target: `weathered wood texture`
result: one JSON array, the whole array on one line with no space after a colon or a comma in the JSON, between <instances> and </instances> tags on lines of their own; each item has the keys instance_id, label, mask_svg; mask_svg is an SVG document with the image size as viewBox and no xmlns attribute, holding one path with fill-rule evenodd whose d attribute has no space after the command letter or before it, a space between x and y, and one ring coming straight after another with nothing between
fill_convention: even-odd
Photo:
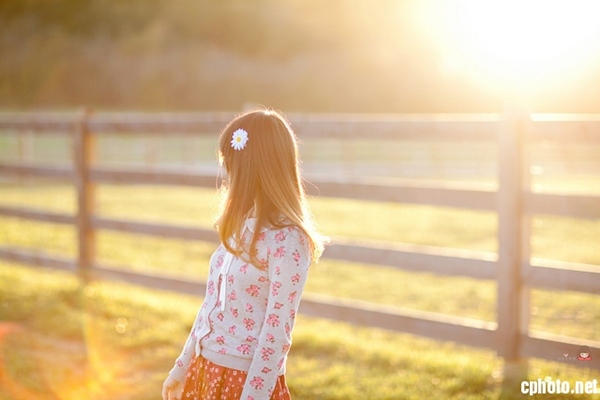
<instances>
[{"instance_id":1,"label":"weathered wood texture","mask_svg":"<svg viewBox=\"0 0 600 400\"><path fill-rule=\"evenodd\" d=\"M76 217L70 215L57 213L43 212L36 210L23 208L9 207L0 207L0 215L25 219L43 222L47 222L61 224L69 224L71 225L76 223Z\"/></svg>"},{"instance_id":2,"label":"weathered wood texture","mask_svg":"<svg viewBox=\"0 0 600 400\"><path fill-rule=\"evenodd\" d=\"M98 279L117 280L137 285L182 293L199 296L204 296L206 291L206 286L205 282L195 280L188 278L170 276L166 274L158 274L142 273L129 270L125 267L118 268L103 266L99 264L95 264L91 272L93 278Z\"/></svg>"},{"instance_id":3,"label":"weathered wood texture","mask_svg":"<svg viewBox=\"0 0 600 400\"><path fill-rule=\"evenodd\" d=\"M0 247L0 258L10 261L42 267L46 267L63 270L75 273L78 273L78 267L76 261L47 255L40 251L33 252L29 250L16 249L7 247Z\"/></svg>"},{"instance_id":4,"label":"weathered wood texture","mask_svg":"<svg viewBox=\"0 0 600 400\"><path fill-rule=\"evenodd\" d=\"M494 280L496 275L495 266L496 253L474 252L448 248L443 248L396 243L390 243L344 238L336 238L335 243L324 251L323 257L333 259L377 265L383 265L401 269L422 272L431 272L444 275L466 276L478 279Z\"/></svg>"},{"instance_id":5,"label":"weathered wood texture","mask_svg":"<svg viewBox=\"0 0 600 400\"><path fill-rule=\"evenodd\" d=\"M570 263L561 261L538 259L532 259L530 264L524 265L521 271L521 275L524 283L531 287L561 290L584 292L600 295L600 266L577 263Z\"/></svg>"},{"instance_id":6,"label":"weathered wood texture","mask_svg":"<svg viewBox=\"0 0 600 400\"><path fill-rule=\"evenodd\" d=\"M366 302L310 293L305 293L300 306L300 312L310 315L349 322L362 325L387 329L443 340L449 340L478 347L494 348L496 339L496 323L427 312Z\"/></svg>"},{"instance_id":7,"label":"weathered wood texture","mask_svg":"<svg viewBox=\"0 0 600 400\"><path fill-rule=\"evenodd\" d=\"M79 113L36 112L0 112L0 129L6 131L15 131L18 133L25 131L35 132L41 134L54 134L58 132L65 133L72 133L73 127L79 119Z\"/></svg>"},{"instance_id":8,"label":"weathered wood texture","mask_svg":"<svg viewBox=\"0 0 600 400\"><path fill-rule=\"evenodd\" d=\"M430 140L437 139L457 141L476 140L493 140L496 134L496 127L499 115L493 114L455 114L421 115L400 115L386 114L364 115L324 114L289 114L289 118L291 125L297 134L302 137L317 137L380 140L384 139L397 140Z\"/></svg>"},{"instance_id":9,"label":"weathered wood texture","mask_svg":"<svg viewBox=\"0 0 600 400\"><path fill-rule=\"evenodd\" d=\"M10 175L20 177L36 177L57 179L73 181L74 173L73 168L59 167L45 167L26 165L0 164L0 175Z\"/></svg>"},{"instance_id":10,"label":"weathered wood texture","mask_svg":"<svg viewBox=\"0 0 600 400\"><path fill-rule=\"evenodd\" d=\"M148 235L188 240L197 240L211 242L218 242L218 234L212 229L206 229L198 228L156 224L129 221L117 220L102 218L94 218L92 224L95 229L104 229Z\"/></svg>"},{"instance_id":11,"label":"weathered wood texture","mask_svg":"<svg viewBox=\"0 0 600 400\"><path fill-rule=\"evenodd\" d=\"M78 255L77 259L79 272L84 280L90 276L90 271L95 261L96 249L95 231L91 223L95 210L95 183L90 180L90 168L95 160L96 148L96 138L88 129L87 123L88 113L85 111L80 114L80 119L75 126L73 145L73 149L75 170L75 183L77 191L77 213Z\"/></svg>"},{"instance_id":12,"label":"weathered wood texture","mask_svg":"<svg viewBox=\"0 0 600 400\"><path fill-rule=\"evenodd\" d=\"M138 184L172 185L193 186L208 187L217 188L217 177L213 174L192 173L165 171L158 171L122 170L93 168L90 172L90 177L94 182L105 183Z\"/></svg>"},{"instance_id":13,"label":"weathered wood texture","mask_svg":"<svg viewBox=\"0 0 600 400\"><path fill-rule=\"evenodd\" d=\"M567 195L555 194L529 193L526 198L525 209L530 214L543 214L558 215L568 217L594 219L600 218L600 196Z\"/></svg>"},{"instance_id":14,"label":"weathered wood texture","mask_svg":"<svg viewBox=\"0 0 600 400\"><path fill-rule=\"evenodd\" d=\"M337 197L363 200L422 204L482 210L496 210L496 193L488 189L486 185L480 185L450 184L434 186L425 182L411 183L405 182L393 185L389 184L330 177L321 178L317 177L311 178L310 183L307 187L308 194L314 196Z\"/></svg>"},{"instance_id":15,"label":"weathered wood texture","mask_svg":"<svg viewBox=\"0 0 600 400\"><path fill-rule=\"evenodd\" d=\"M495 211L497 204L497 192L491 191L487 185L469 184L448 184L436 187L427 182L400 183L395 185L380 183L371 183L331 177L315 176L309 179L310 184L306 185L309 195L315 196L334 197L374 201L408 203L481 210ZM131 169L127 170L102 168L90 168L89 175L91 181L98 183L142 184L175 185L217 188L219 180L214 174L165 171L158 169L147 171ZM600 217L600 196L532 193L525 195L525 212L532 214L544 214L578 218L596 219ZM0 174L25 177L29 176L72 180L75 172L69 167L45 167L9 164L0 164Z\"/></svg>"},{"instance_id":16,"label":"weathered wood texture","mask_svg":"<svg viewBox=\"0 0 600 400\"><path fill-rule=\"evenodd\" d=\"M523 287L520 272L520 267L529 257L522 245L522 225L524 216L523 175L524 168L522 162L524 118L520 115L507 115L506 119L499 125L499 187L497 200L498 214L498 238L499 244L497 270L497 288L498 340L497 344L498 354L503 357L510 363L520 359L519 348L520 335L523 329L521 315L525 312L522 307L523 297Z\"/></svg>"},{"instance_id":17,"label":"weathered wood texture","mask_svg":"<svg viewBox=\"0 0 600 400\"><path fill-rule=\"evenodd\" d=\"M90 117L89 124L89 129L95 132L102 133L120 133L137 134L166 133L189 134L197 135L202 134L214 134L219 133L230 120L234 117L235 113L125 113L99 113Z\"/></svg>"},{"instance_id":18,"label":"weathered wood texture","mask_svg":"<svg viewBox=\"0 0 600 400\"><path fill-rule=\"evenodd\" d=\"M497 131L497 124L503 117L499 114L420 114L410 115L388 114L312 114L290 113L288 118L295 132L301 137L318 137L354 139L413 139L424 140L440 138L444 140L493 140ZM88 129L98 134L109 133L147 134L156 133L217 134L235 114L231 112L167 113L142 113L98 112L89 114L87 121ZM535 140L584 141L600 141L600 114L531 114L532 128L527 137ZM78 123L79 113L34 112L0 112L0 131L29 131L43 134L70 131L73 124Z\"/></svg>"},{"instance_id":19,"label":"weathered wood texture","mask_svg":"<svg viewBox=\"0 0 600 400\"><path fill-rule=\"evenodd\" d=\"M339 238L324 253L325 258L393 267L407 270L498 281L498 323L487 322L307 293L303 297L301 313L495 349L510 363L522 357L536 357L552 360L583 341L575 339L528 332L528 288L533 287L600 294L600 267L595 266L529 258L528 217L534 214L546 214L595 219L600 218L600 196L588 196L529 193L527 163L522 144L526 140L581 140L600 141L600 116L532 115L532 121L522 115L442 115L420 116L378 115L374 116L291 114L289 120L299 137L413 140L500 140L500 174L498 191L482 185L438 185L402 182L393 184L378 180L361 181L319 176L312 176L307 187L310 195L388 202L411 203L492 211L499 214L499 254L357 239ZM95 136L106 133L151 134L178 133L196 135L219 133L234 113L147 114L143 113L54 114L0 113L0 132L19 134L63 133L72 136L75 148L73 168L0 164L0 174L27 177L57 178L74 182L78 190L78 210L75 216L16 207L0 207L0 215L51 223L74 224L78 230L80 247L76 261L0 246L0 259L83 273L84 278L115 279L159 289L203 295L206 283L172 276L142 273L100 265L95 260L95 231L104 229L189 240L218 241L217 233L209 229L100 218L94 215L94 185L104 183L175 185L215 187L219 184L215 175L167 170L127 170L94 167ZM600 342L584 342L594 351L600 353ZM600 370L600 361L586 365Z\"/></svg>"}]
</instances>

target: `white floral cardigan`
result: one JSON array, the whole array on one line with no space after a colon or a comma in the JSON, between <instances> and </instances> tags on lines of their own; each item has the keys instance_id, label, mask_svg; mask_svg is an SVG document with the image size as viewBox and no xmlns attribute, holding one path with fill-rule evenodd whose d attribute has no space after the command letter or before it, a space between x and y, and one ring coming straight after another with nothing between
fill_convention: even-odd
<instances>
[{"instance_id":1,"label":"white floral cardigan","mask_svg":"<svg viewBox=\"0 0 600 400\"><path fill-rule=\"evenodd\" d=\"M269 399L274 388L278 376L284 374L287 357L292 341L291 336L300 299L306 281L310 263L309 247L304 233L294 226L280 229L262 229L256 247L258 251L257 258L261 265L260 269L229 253L221 244L211 257L206 295L182 352L169 374L175 379L183 383L187 368L195 354L201 354L205 358L218 365L248 372L241 400ZM249 242L253 235L256 219L252 217L246 221L243 233L244 241Z\"/></svg>"}]
</instances>

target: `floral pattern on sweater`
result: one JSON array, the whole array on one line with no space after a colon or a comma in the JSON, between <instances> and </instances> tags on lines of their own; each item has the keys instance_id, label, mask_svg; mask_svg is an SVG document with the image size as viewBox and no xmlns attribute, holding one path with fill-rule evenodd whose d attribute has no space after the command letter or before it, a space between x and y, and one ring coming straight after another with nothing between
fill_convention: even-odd
<instances>
[{"instance_id":1,"label":"floral pattern on sweater","mask_svg":"<svg viewBox=\"0 0 600 400\"><path fill-rule=\"evenodd\" d=\"M183 382L187 368L196 352L201 351L202 356L218 365L248 372L241 399L269 399L279 376L285 373L285 365L292 340L292 332L301 296L307 277L310 264L310 249L304 233L296 227L287 227L279 229L265 229L260 232L256 247L261 269L251 265L227 252L224 246L220 245L211 257L206 295L182 352L169 375ZM257 220L252 218L246 221L243 236L244 242L249 243Z\"/></svg>"}]
</instances>

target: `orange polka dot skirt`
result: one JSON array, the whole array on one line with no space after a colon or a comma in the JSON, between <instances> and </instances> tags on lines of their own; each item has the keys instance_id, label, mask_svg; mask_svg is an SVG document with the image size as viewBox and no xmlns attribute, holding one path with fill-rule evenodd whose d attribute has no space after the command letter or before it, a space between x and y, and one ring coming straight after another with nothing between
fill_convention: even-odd
<instances>
[{"instance_id":1,"label":"orange polka dot skirt","mask_svg":"<svg viewBox=\"0 0 600 400\"><path fill-rule=\"evenodd\" d=\"M187 371L181 400L240 400L247 374L246 372L228 368L217 365L199 355L193 359ZM270 400L292 400L285 379L285 375L280 375L277 380Z\"/></svg>"}]
</instances>

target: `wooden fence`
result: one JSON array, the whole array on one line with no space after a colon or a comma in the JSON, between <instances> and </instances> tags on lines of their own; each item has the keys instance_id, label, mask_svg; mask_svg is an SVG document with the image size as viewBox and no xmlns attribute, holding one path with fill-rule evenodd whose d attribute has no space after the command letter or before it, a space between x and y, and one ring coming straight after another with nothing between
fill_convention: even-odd
<instances>
[{"instance_id":1,"label":"wooden fence","mask_svg":"<svg viewBox=\"0 0 600 400\"><path fill-rule=\"evenodd\" d=\"M575 365L600 369L600 343L529 330L529 289L534 288L575 291L600 294L600 274L597 266L530 258L529 246L529 219L532 214L549 214L580 218L600 219L600 196L557 195L534 193L530 190L528 157L525 143L548 139L559 141L600 141L600 116L532 115L514 112L501 115L412 116L390 115L288 115L299 138L394 139L416 139L466 141L479 140L498 141L499 183L497 192L474 185L469 186L412 184L390 185L331 177L311 180L309 194L376 201L424 204L498 212L498 254L397 244L393 245L354 239L338 239L323 255L327 258L389 266L401 269L497 281L497 319L496 323L308 293L304 294L300 311L306 314L388 329L495 350L505 359L506 366L519 365L530 356L555 361L562 353L576 354L579 346L588 345L594 357L590 362L564 361ZM183 239L217 241L217 236L212 230L99 218L94 213L95 185L101 183L180 185L215 187L215 175L154 170L131 170L100 168L94 164L96 136L109 133L144 135L174 132L187 135L216 134L233 117L232 113L155 114L129 113L91 113L82 112L78 114L31 113L0 113L0 132L64 133L72 136L74 145L73 167L43 167L19 164L0 164L0 174L18 176L59 178L75 183L78 195L77 215L43 212L34 209L0 207L0 215L77 226L79 255L75 261L29 253L15 248L0 247L0 258L40 266L57 268L78 273L85 279L117 279L146 286L195 294L204 293L205 284L162 275L135 272L99 265L95 256L95 231L104 229Z\"/></svg>"}]
</instances>

